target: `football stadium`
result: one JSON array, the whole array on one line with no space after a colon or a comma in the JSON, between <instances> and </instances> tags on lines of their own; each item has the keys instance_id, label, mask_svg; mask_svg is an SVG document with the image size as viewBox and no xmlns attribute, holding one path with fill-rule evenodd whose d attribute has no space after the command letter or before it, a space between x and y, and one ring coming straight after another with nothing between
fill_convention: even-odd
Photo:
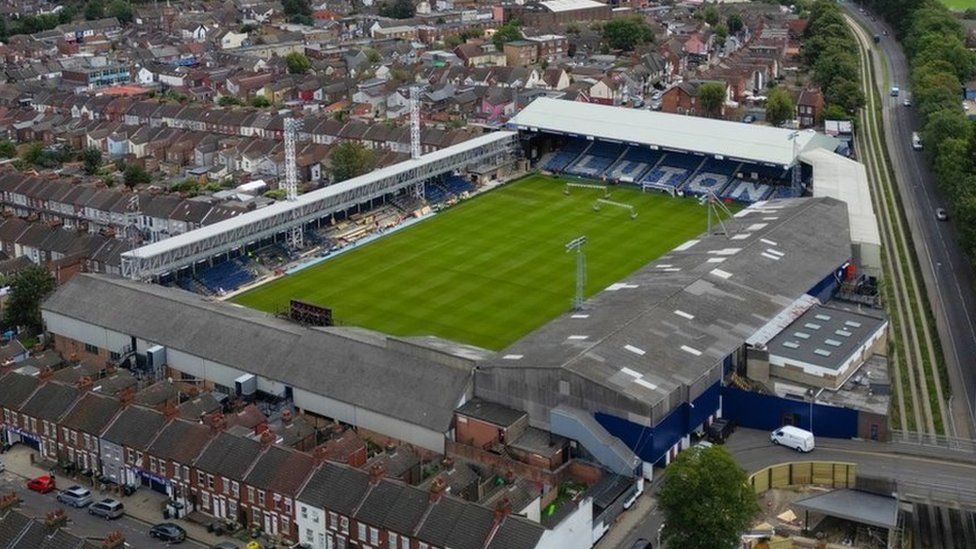
<instances>
[{"instance_id":1,"label":"football stadium","mask_svg":"<svg viewBox=\"0 0 976 549\"><path fill-rule=\"evenodd\" d=\"M723 415L762 429L813 417L812 403L776 396L798 390L786 383L763 395L740 389L748 358L752 373L843 384L866 349L883 344L884 320L851 317L820 347L816 337L779 343L795 321L818 327L839 314L825 306L836 293L874 284L880 271L880 240L863 165L842 155L838 140L812 132L541 98L528 105L501 130L124 253L122 281L80 276L45 306L45 319L60 345L83 344L112 353L144 353L150 345L166 349L168 374L202 380L232 392L242 378L257 379L257 391L294 402L294 407L442 453L454 440L454 411L465 403L482 400L527 413L530 425L579 442L589 458L622 475L650 478L655 464L665 464L691 443L691 435ZM818 414L835 414L818 429L818 436L876 436L885 411L826 407ZM289 245L296 232L305 235L302 250ZM164 330L146 318L174 318ZM91 303L121 303L124 314ZM797 356L781 369L777 352Z\"/></svg>"}]
</instances>

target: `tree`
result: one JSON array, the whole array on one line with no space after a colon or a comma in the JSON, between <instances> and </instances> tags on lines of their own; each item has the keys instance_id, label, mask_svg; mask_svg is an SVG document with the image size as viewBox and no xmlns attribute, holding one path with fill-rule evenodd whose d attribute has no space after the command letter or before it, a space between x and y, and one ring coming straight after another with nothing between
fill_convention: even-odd
<instances>
[{"instance_id":1,"label":"tree","mask_svg":"<svg viewBox=\"0 0 976 549\"><path fill-rule=\"evenodd\" d=\"M368 62L371 64L376 64L382 62L382 56L376 49L370 48L366 50L367 63Z\"/></svg>"},{"instance_id":2,"label":"tree","mask_svg":"<svg viewBox=\"0 0 976 549\"><path fill-rule=\"evenodd\" d=\"M87 147L82 151L80 156L83 164L83 169L86 174L91 175L95 174L101 166L102 162L102 153L98 148L92 147Z\"/></svg>"},{"instance_id":3,"label":"tree","mask_svg":"<svg viewBox=\"0 0 976 549\"><path fill-rule=\"evenodd\" d=\"M704 9L703 14L704 21L711 26L715 26L719 22L720 16L718 10L714 5L709 5Z\"/></svg>"},{"instance_id":4,"label":"tree","mask_svg":"<svg viewBox=\"0 0 976 549\"><path fill-rule=\"evenodd\" d=\"M605 23L602 28L602 35L606 43L610 48L631 51L638 46L653 40L653 33L641 16L630 16L632 17L616 18Z\"/></svg>"},{"instance_id":5,"label":"tree","mask_svg":"<svg viewBox=\"0 0 976 549\"><path fill-rule=\"evenodd\" d=\"M308 58L303 54L299 52L291 52L286 57L286 61L288 72L292 74L305 74L310 69L311 64Z\"/></svg>"},{"instance_id":6,"label":"tree","mask_svg":"<svg viewBox=\"0 0 976 549\"><path fill-rule=\"evenodd\" d=\"M361 144L349 141L345 141L336 146L330 157L332 174L334 181L339 182L370 172L375 168L376 161L374 152Z\"/></svg>"},{"instance_id":7,"label":"tree","mask_svg":"<svg viewBox=\"0 0 976 549\"><path fill-rule=\"evenodd\" d=\"M663 538L669 547L732 549L739 545L739 534L748 527L752 519L759 511L757 497L748 483L746 474L735 462L729 453L721 445L707 448L693 448L679 453L675 460L664 472L664 481L658 495L665 519Z\"/></svg>"},{"instance_id":8,"label":"tree","mask_svg":"<svg viewBox=\"0 0 976 549\"><path fill-rule=\"evenodd\" d=\"M16 157L17 153L15 144L8 140L0 141L0 158L11 158Z\"/></svg>"},{"instance_id":9,"label":"tree","mask_svg":"<svg viewBox=\"0 0 976 549\"><path fill-rule=\"evenodd\" d=\"M123 173L123 181L126 186L131 189L141 184L148 184L151 180L151 176L145 169L138 165L132 164L126 164Z\"/></svg>"},{"instance_id":10,"label":"tree","mask_svg":"<svg viewBox=\"0 0 976 549\"><path fill-rule=\"evenodd\" d=\"M238 106L243 103L237 97L228 95L222 95L218 100L218 105L223 107L232 106Z\"/></svg>"},{"instance_id":11,"label":"tree","mask_svg":"<svg viewBox=\"0 0 976 549\"><path fill-rule=\"evenodd\" d=\"M256 95L251 99L250 103L252 107L259 108L266 108L271 106L271 102L263 95Z\"/></svg>"},{"instance_id":12,"label":"tree","mask_svg":"<svg viewBox=\"0 0 976 549\"><path fill-rule=\"evenodd\" d=\"M720 23L714 27L714 31L717 39L719 42L724 43L727 38L729 34L728 28L723 24Z\"/></svg>"},{"instance_id":13,"label":"tree","mask_svg":"<svg viewBox=\"0 0 976 549\"><path fill-rule=\"evenodd\" d=\"M31 334L40 332L42 328L42 322L40 310L40 304L56 288L56 282L47 269L41 266L35 266L18 273L12 280L7 304L4 315L4 323L8 326L24 326Z\"/></svg>"},{"instance_id":14,"label":"tree","mask_svg":"<svg viewBox=\"0 0 976 549\"><path fill-rule=\"evenodd\" d=\"M706 115L712 117L718 116L726 98L726 89L725 85L719 82L707 82L700 85L698 89L698 101Z\"/></svg>"},{"instance_id":15,"label":"tree","mask_svg":"<svg viewBox=\"0 0 976 549\"><path fill-rule=\"evenodd\" d=\"M28 147L21 155L21 159L26 165L33 166L42 164L45 152L42 142L33 142Z\"/></svg>"},{"instance_id":16,"label":"tree","mask_svg":"<svg viewBox=\"0 0 976 549\"><path fill-rule=\"evenodd\" d=\"M292 22L307 24L311 24L312 9L309 0L284 0L282 3L284 14Z\"/></svg>"},{"instance_id":17,"label":"tree","mask_svg":"<svg viewBox=\"0 0 976 549\"><path fill-rule=\"evenodd\" d=\"M415 16L415 7L412 0L391 0L393 1L384 0L379 5L379 15L395 19L407 19Z\"/></svg>"},{"instance_id":18,"label":"tree","mask_svg":"<svg viewBox=\"0 0 976 549\"><path fill-rule=\"evenodd\" d=\"M511 21L498 28L498 29L492 37L492 41L496 48L500 51L502 50L505 43L522 39L523 37L518 21Z\"/></svg>"},{"instance_id":19,"label":"tree","mask_svg":"<svg viewBox=\"0 0 976 549\"><path fill-rule=\"evenodd\" d=\"M743 29L744 25L743 21L740 15L735 13L728 16L726 23L729 32L734 35L741 31Z\"/></svg>"},{"instance_id":20,"label":"tree","mask_svg":"<svg viewBox=\"0 0 976 549\"><path fill-rule=\"evenodd\" d=\"M765 113L766 120L771 124L777 126L788 120L794 119L794 109L795 107L793 99L789 92L782 87L777 87L771 91L767 99Z\"/></svg>"},{"instance_id":21,"label":"tree","mask_svg":"<svg viewBox=\"0 0 976 549\"><path fill-rule=\"evenodd\" d=\"M85 5L84 16L86 20L95 20L103 18L105 14L105 7L102 0L91 0Z\"/></svg>"},{"instance_id":22,"label":"tree","mask_svg":"<svg viewBox=\"0 0 976 549\"><path fill-rule=\"evenodd\" d=\"M107 12L109 16L117 18L123 24L131 22L133 19L133 10L131 4L125 0L114 0L108 7Z\"/></svg>"}]
</instances>

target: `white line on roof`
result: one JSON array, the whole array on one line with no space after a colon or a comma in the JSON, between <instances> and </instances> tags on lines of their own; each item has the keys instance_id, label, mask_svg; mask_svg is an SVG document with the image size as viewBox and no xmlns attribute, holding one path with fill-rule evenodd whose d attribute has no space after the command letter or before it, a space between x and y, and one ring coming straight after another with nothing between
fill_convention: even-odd
<instances>
[{"instance_id":1,"label":"white line on roof","mask_svg":"<svg viewBox=\"0 0 976 549\"><path fill-rule=\"evenodd\" d=\"M525 355L517 354L510 354L503 356L503 359L508 360L517 360L521 359Z\"/></svg>"},{"instance_id":2,"label":"white line on roof","mask_svg":"<svg viewBox=\"0 0 976 549\"><path fill-rule=\"evenodd\" d=\"M587 314L575 314L571 315L571 318L576 319L584 319L589 318L589 315Z\"/></svg>"},{"instance_id":3,"label":"white line on roof","mask_svg":"<svg viewBox=\"0 0 976 549\"><path fill-rule=\"evenodd\" d=\"M675 314L684 318L691 320L695 318L692 314L685 312L681 310L674 310Z\"/></svg>"},{"instance_id":4,"label":"white line on roof","mask_svg":"<svg viewBox=\"0 0 976 549\"><path fill-rule=\"evenodd\" d=\"M743 240L748 238L753 234L751 233L745 232L747 233L739 233L732 236L731 237L732 240Z\"/></svg>"},{"instance_id":5,"label":"white line on roof","mask_svg":"<svg viewBox=\"0 0 976 549\"><path fill-rule=\"evenodd\" d=\"M686 345L682 345L680 349L684 351L695 356L701 356L702 352L696 349Z\"/></svg>"},{"instance_id":6,"label":"white line on roof","mask_svg":"<svg viewBox=\"0 0 976 549\"><path fill-rule=\"evenodd\" d=\"M785 253L781 251L770 248L766 248L765 252L782 257L783 255L784 257Z\"/></svg>"},{"instance_id":7,"label":"white line on roof","mask_svg":"<svg viewBox=\"0 0 976 549\"><path fill-rule=\"evenodd\" d=\"M762 252L761 255L767 259L778 260L780 259L780 256L773 255L766 252Z\"/></svg>"},{"instance_id":8,"label":"white line on roof","mask_svg":"<svg viewBox=\"0 0 976 549\"><path fill-rule=\"evenodd\" d=\"M717 258L711 258L707 259L708 264L709 263L720 263L724 262L727 258L715 257Z\"/></svg>"},{"instance_id":9,"label":"white line on roof","mask_svg":"<svg viewBox=\"0 0 976 549\"><path fill-rule=\"evenodd\" d=\"M629 351L640 356L643 356L646 352L643 350L639 348L628 344L624 346L624 349Z\"/></svg>"},{"instance_id":10,"label":"white line on roof","mask_svg":"<svg viewBox=\"0 0 976 549\"><path fill-rule=\"evenodd\" d=\"M634 382L640 385L650 389L652 390L656 390L657 386L643 379L639 378L640 379L635 379Z\"/></svg>"},{"instance_id":11,"label":"white line on roof","mask_svg":"<svg viewBox=\"0 0 976 549\"><path fill-rule=\"evenodd\" d=\"M692 239L674 248L673 251L684 251L689 249L700 241L697 239Z\"/></svg>"},{"instance_id":12,"label":"white line on roof","mask_svg":"<svg viewBox=\"0 0 976 549\"><path fill-rule=\"evenodd\" d=\"M631 369L625 367L620 370L620 371L632 377L638 378L642 377L642 374Z\"/></svg>"},{"instance_id":13,"label":"white line on roof","mask_svg":"<svg viewBox=\"0 0 976 549\"><path fill-rule=\"evenodd\" d=\"M716 268L711 271L711 274L721 278L726 279L731 278L732 274L723 270L719 269Z\"/></svg>"},{"instance_id":14,"label":"white line on roof","mask_svg":"<svg viewBox=\"0 0 976 549\"><path fill-rule=\"evenodd\" d=\"M589 337L585 335L571 335L567 337L570 340L585 340Z\"/></svg>"}]
</instances>

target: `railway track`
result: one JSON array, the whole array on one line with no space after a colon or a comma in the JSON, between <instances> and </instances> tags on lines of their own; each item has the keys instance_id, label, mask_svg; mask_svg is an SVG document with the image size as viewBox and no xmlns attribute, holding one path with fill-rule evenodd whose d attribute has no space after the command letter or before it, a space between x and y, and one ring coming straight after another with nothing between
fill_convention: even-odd
<instances>
[{"instance_id":1,"label":"railway track","mask_svg":"<svg viewBox=\"0 0 976 549\"><path fill-rule=\"evenodd\" d=\"M879 221L884 253L884 292L892 325L891 334L896 343L892 347L891 362L898 410L897 419L902 429L934 434L945 434L948 426L947 408L940 381L932 327L927 316L915 267L916 261L910 246L910 238L890 167L884 148L884 135L880 119L882 85L876 73L877 60L866 32L851 17L846 18L857 41L861 64L862 86L867 105L859 112L857 142L860 159L866 166L875 211Z\"/></svg>"}]
</instances>

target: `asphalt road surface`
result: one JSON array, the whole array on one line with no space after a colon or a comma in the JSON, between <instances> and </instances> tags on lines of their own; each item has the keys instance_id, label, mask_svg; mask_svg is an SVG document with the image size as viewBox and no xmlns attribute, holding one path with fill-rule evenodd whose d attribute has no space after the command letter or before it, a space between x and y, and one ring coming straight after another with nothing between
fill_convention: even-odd
<instances>
[{"instance_id":1,"label":"asphalt road surface","mask_svg":"<svg viewBox=\"0 0 976 549\"><path fill-rule=\"evenodd\" d=\"M895 175L942 345L953 390L950 433L965 438L976 437L976 324L976 299L973 268L958 244L958 236L952 221L944 222L936 220L935 209L947 206L925 161L924 153L911 147L911 134L919 128L915 108L902 105L905 98L911 98L907 61L890 28L880 20L872 20L870 14L861 14L855 4L847 4L848 11L873 35L881 35L880 47L882 60L887 66L887 83L881 66L875 66L881 86L887 86L880 91L883 108L884 130L890 158ZM902 88L899 97L890 97L890 85Z\"/></svg>"},{"instance_id":2,"label":"asphalt road surface","mask_svg":"<svg viewBox=\"0 0 976 549\"><path fill-rule=\"evenodd\" d=\"M115 531L121 531L128 546L137 548L150 547L165 547L169 545L149 537L148 532L151 526L127 516L111 521L89 515L86 509L78 509L60 504L55 498L56 492L41 494L27 490L23 479L8 472L0 473L0 494L17 493L24 502L18 508L26 515L43 519L50 512L62 507L70 519L66 529L79 536L100 540ZM188 540L177 546L190 548L205 547L191 540Z\"/></svg>"}]
</instances>

